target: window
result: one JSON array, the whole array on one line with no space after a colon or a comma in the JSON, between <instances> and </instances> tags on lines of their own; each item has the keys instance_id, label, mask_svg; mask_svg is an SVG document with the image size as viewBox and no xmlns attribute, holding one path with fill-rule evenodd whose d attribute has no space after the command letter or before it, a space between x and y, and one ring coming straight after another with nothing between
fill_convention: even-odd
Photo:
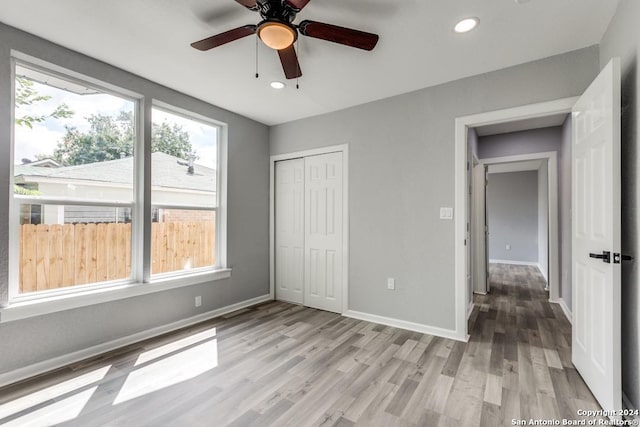
<instances>
[{"instance_id":1,"label":"window","mask_svg":"<svg viewBox=\"0 0 640 427\"><path fill-rule=\"evenodd\" d=\"M13 193L14 208L19 212L13 226L17 228L18 244L17 294L21 295L110 281L129 280L131 275L131 238L135 144L135 102L69 79L18 64L15 70L14 182Z\"/></svg>"},{"instance_id":2,"label":"window","mask_svg":"<svg viewBox=\"0 0 640 427\"><path fill-rule=\"evenodd\" d=\"M225 267L225 217L223 209L226 156L223 125L201 116L156 102L149 115L138 117L140 96L83 77L20 60L15 66L13 175L9 302L17 302L64 294L76 294L111 287L122 290L122 286L137 285L128 295L147 293L139 289L155 285L157 289L200 283L229 275ZM150 152L144 157L144 144L138 131L144 123L150 124ZM151 176L151 188L145 188L143 176ZM143 205L151 200L151 212L145 213Z\"/></svg>"},{"instance_id":3,"label":"window","mask_svg":"<svg viewBox=\"0 0 640 427\"><path fill-rule=\"evenodd\" d=\"M160 274L216 266L216 230L218 150L218 128L210 124L170 112L165 109L152 108L152 201L153 209L151 274Z\"/></svg>"}]
</instances>

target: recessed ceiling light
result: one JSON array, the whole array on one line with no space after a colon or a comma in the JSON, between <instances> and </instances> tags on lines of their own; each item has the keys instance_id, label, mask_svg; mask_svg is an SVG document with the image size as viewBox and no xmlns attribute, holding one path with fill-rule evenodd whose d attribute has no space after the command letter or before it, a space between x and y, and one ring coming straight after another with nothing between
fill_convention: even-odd
<instances>
[{"instance_id":1,"label":"recessed ceiling light","mask_svg":"<svg viewBox=\"0 0 640 427\"><path fill-rule=\"evenodd\" d=\"M472 30L478 25L479 21L479 19L475 17L470 17L472 18L466 18L460 21L455 25L454 30L458 33L463 33L468 32Z\"/></svg>"},{"instance_id":2,"label":"recessed ceiling light","mask_svg":"<svg viewBox=\"0 0 640 427\"><path fill-rule=\"evenodd\" d=\"M275 89L282 89L286 86L285 83L278 81L272 81L270 84L271 87Z\"/></svg>"}]
</instances>

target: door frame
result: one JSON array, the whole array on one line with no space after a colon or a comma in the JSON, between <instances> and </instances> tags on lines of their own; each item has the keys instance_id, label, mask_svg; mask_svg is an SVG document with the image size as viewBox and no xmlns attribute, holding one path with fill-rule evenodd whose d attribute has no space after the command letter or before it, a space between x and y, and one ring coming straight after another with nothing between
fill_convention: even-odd
<instances>
[{"instance_id":1,"label":"door frame","mask_svg":"<svg viewBox=\"0 0 640 427\"><path fill-rule=\"evenodd\" d=\"M454 165L454 191L455 197L454 204L455 212L459 213L454 220L454 277L455 299L455 330L457 335L464 340L468 339L467 304L468 298L466 282L466 261L467 251L465 246L466 224L468 220L466 213L469 200L467 186L467 166L468 130L475 127L536 118L559 114L569 114L578 97L569 97L546 102L537 103L494 111L459 117L455 119Z\"/></svg>"},{"instance_id":2,"label":"door frame","mask_svg":"<svg viewBox=\"0 0 640 427\"><path fill-rule=\"evenodd\" d=\"M547 213L547 231L548 253L547 281L549 288L549 302L560 303L560 281L559 283L560 274L559 243L560 245L558 223L559 219L558 212L558 187L557 152L542 152L529 154L508 156L495 158L481 159L480 163L486 167L493 165L539 160L547 163L547 181L548 189L547 198L548 202ZM484 248L484 253L487 254L486 259L488 264L489 258L484 234L476 233L471 239L477 239ZM484 288L486 293L489 288L485 274L485 284ZM485 207L486 205L486 182L485 184ZM540 173L540 167L536 170ZM488 270L489 266L484 266ZM537 190L539 195L540 189Z\"/></svg>"},{"instance_id":3,"label":"door frame","mask_svg":"<svg viewBox=\"0 0 640 427\"><path fill-rule=\"evenodd\" d=\"M269 264L270 268L269 277L269 294L271 299L275 300L275 179L275 162L338 152L342 153L343 183L343 214L342 265L343 265L342 278L342 306L341 313L345 313L348 309L349 281L349 229L348 176L348 144L343 144L287 153L270 156L269 201Z\"/></svg>"},{"instance_id":4,"label":"door frame","mask_svg":"<svg viewBox=\"0 0 640 427\"><path fill-rule=\"evenodd\" d=\"M469 219L471 231L470 235L469 244L472 248L473 256L471 264L472 287L471 294L485 294L489 289L486 271L487 267L486 240L487 229L486 222L486 194L487 166L483 164L478 160L477 164L473 165L472 172L472 190L470 194L469 202L472 206L472 215ZM478 284L482 284L481 289L478 289ZM473 302L472 296L466 295ZM469 318L471 313L467 313Z\"/></svg>"}]
</instances>

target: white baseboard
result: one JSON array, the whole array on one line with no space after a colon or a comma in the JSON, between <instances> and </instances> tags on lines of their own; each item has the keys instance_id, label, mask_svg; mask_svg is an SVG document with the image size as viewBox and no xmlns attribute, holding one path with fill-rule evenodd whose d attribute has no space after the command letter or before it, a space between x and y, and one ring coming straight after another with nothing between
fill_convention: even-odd
<instances>
[{"instance_id":1,"label":"white baseboard","mask_svg":"<svg viewBox=\"0 0 640 427\"><path fill-rule=\"evenodd\" d=\"M351 310L347 310L343 315L344 316L356 319L398 328L412 331L441 337L453 340L467 342L469 337L461 334L456 331L407 321L361 312Z\"/></svg>"},{"instance_id":2,"label":"white baseboard","mask_svg":"<svg viewBox=\"0 0 640 427\"><path fill-rule=\"evenodd\" d=\"M0 387L4 386L72 364L119 348L195 324L247 307L271 300L270 295L264 295L194 316L127 336L94 346L57 357L29 365L0 375Z\"/></svg>"},{"instance_id":3,"label":"white baseboard","mask_svg":"<svg viewBox=\"0 0 640 427\"><path fill-rule=\"evenodd\" d=\"M545 275L545 269L544 271L539 263L537 263L535 264L541 274L544 278L547 283L548 283L548 278L546 273Z\"/></svg>"},{"instance_id":4,"label":"white baseboard","mask_svg":"<svg viewBox=\"0 0 640 427\"><path fill-rule=\"evenodd\" d=\"M539 263L537 262L519 261L509 260L495 259L491 259L490 258L489 263L493 264L496 263L502 264L517 265L534 266L540 269Z\"/></svg>"},{"instance_id":5,"label":"white baseboard","mask_svg":"<svg viewBox=\"0 0 640 427\"><path fill-rule=\"evenodd\" d=\"M472 302L468 305L467 314L467 319L469 319L472 313L475 306L476 305Z\"/></svg>"},{"instance_id":6,"label":"white baseboard","mask_svg":"<svg viewBox=\"0 0 640 427\"><path fill-rule=\"evenodd\" d=\"M572 313L570 309L568 307L564 299L560 298L556 301L550 301L559 304L569 323L572 323Z\"/></svg>"}]
</instances>

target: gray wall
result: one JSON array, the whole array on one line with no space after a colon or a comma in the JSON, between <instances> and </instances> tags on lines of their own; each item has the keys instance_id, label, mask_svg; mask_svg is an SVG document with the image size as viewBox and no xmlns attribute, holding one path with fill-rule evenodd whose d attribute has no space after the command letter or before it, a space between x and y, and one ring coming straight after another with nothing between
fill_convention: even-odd
<instances>
[{"instance_id":1,"label":"gray wall","mask_svg":"<svg viewBox=\"0 0 640 427\"><path fill-rule=\"evenodd\" d=\"M559 149L562 136L562 128L558 126L556 127L551 127L480 137L478 141L478 158L483 159L547 152L558 151Z\"/></svg>"},{"instance_id":2,"label":"gray wall","mask_svg":"<svg viewBox=\"0 0 640 427\"><path fill-rule=\"evenodd\" d=\"M270 135L271 155L337 144L349 143L349 182L350 236L349 304L350 309L454 330L454 222L439 220L439 207L454 206L454 126L456 117L577 95L581 94L597 74L599 67L598 47L585 49L421 90L332 113L272 127ZM396 277L396 291L386 290L386 277Z\"/></svg>"},{"instance_id":3,"label":"gray wall","mask_svg":"<svg viewBox=\"0 0 640 427\"><path fill-rule=\"evenodd\" d=\"M640 337L640 299L638 265L640 254L640 213L638 209L640 198L640 176L638 172L640 149L638 142L638 127L640 116L638 105L640 82L637 63L640 45L640 33L637 26L640 21L640 3L636 0L621 0L616 13L600 45L600 56L601 66L605 66L612 57L620 57L622 65L622 192L622 252L635 255L636 261L622 263L622 336L623 390L632 405L636 408L640 408L640 353L639 349Z\"/></svg>"},{"instance_id":4,"label":"gray wall","mask_svg":"<svg viewBox=\"0 0 640 427\"><path fill-rule=\"evenodd\" d=\"M486 197L487 208L487 220L489 228L489 259L519 262L538 262L538 171L523 171L521 172L495 173L489 173ZM511 249L506 249L508 244Z\"/></svg>"},{"instance_id":5,"label":"gray wall","mask_svg":"<svg viewBox=\"0 0 640 427\"><path fill-rule=\"evenodd\" d=\"M572 249L571 251L572 239L571 197L571 116L568 116L562 127L562 135L559 153L558 154L558 208L559 222L558 227L560 242L560 276L561 284L560 295L569 309L572 310Z\"/></svg>"},{"instance_id":6,"label":"gray wall","mask_svg":"<svg viewBox=\"0 0 640 427\"><path fill-rule=\"evenodd\" d=\"M234 269L230 279L194 286L7 323L0 324L0 373L59 356L255 297L269 293L268 236L269 195L268 128L264 125L189 97L121 70L4 25L0 23L0 158L5 159L0 164L0 182L8 183L10 176L8 161L13 158L10 152L11 113L10 109L11 91L10 48L144 95L147 103L153 98L229 124L228 177L228 263ZM11 196L9 184L1 186L0 219L0 281L7 282L8 202ZM194 298L197 294L202 296L202 306L194 309Z\"/></svg>"}]
</instances>

